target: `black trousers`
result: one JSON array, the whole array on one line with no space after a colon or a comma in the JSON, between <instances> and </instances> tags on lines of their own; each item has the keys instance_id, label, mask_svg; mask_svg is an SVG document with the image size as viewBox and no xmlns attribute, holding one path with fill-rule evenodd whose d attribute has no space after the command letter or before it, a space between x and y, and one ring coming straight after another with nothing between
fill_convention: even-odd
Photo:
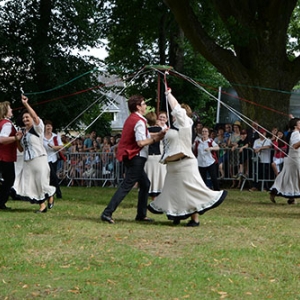
<instances>
[{"instance_id":1,"label":"black trousers","mask_svg":"<svg viewBox=\"0 0 300 300\"><path fill-rule=\"evenodd\" d=\"M62 196L62 195L59 184L59 180L57 176L57 161L55 162L49 162L50 172L50 185L55 186L56 188L56 196L59 198L63 197Z\"/></svg>"},{"instance_id":2,"label":"black trousers","mask_svg":"<svg viewBox=\"0 0 300 300\"><path fill-rule=\"evenodd\" d=\"M141 219L145 218L147 213L148 194L150 186L150 182L144 170L146 160L147 159L136 155L133 159L123 161L125 168L125 177L123 181L111 199L108 205L102 213L110 217L125 197L131 190L137 181L139 184L138 202L137 209L137 214L136 218Z\"/></svg>"},{"instance_id":3,"label":"black trousers","mask_svg":"<svg viewBox=\"0 0 300 300\"><path fill-rule=\"evenodd\" d=\"M220 190L219 183L217 177L218 168L218 164L215 163L207 167L198 167L199 169L200 174L204 182L206 182L207 178L207 172L210 176L211 180L213 187L213 188L215 191L219 191Z\"/></svg>"},{"instance_id":4,"label":"black trousers","mask_svg":"<svg viewBox=\"0 0 300 300\"><path fill-rule=\"evenodd\" d=\"M15 173L14 162L8 162L0 161L0 169L2 173L2 177L4 181L2 183L0 186L0 208L4 206L8 200L10 193L11 187L13 186L15 179Z\"/></svg>"}]
</instances>

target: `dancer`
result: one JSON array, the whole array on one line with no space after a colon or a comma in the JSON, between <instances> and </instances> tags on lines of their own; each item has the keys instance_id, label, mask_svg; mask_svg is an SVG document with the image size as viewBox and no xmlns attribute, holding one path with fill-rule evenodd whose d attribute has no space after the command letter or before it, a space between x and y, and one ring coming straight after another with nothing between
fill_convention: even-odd
<instances>
[{"instance_id":1,"label":"dancer","mask_svg":"<svg viewBox=\"0 0 300 300\"><path fill-rule=\"evenodd\" d=\"M51 185L55 186L56 190L56 197L58 198L62 198L62 193L60 189L59 180L57 176L58 156L59 150L63 149L63 144L59 135L53 133L53 125L52 121L48 120L44 120L45 129L43 141L43 144L47 154L48 163L50 168L50 185ZM53 204L48 206L49 209L51 209L53 205Z\"/></svg>"},{"instance_id":2,"label":"dancer","mask_svg":"<svg viewBox=\"0 0 300 300\"><path fill-rule=\"evenodd\" d=\"M12 110L8 101L0 102L0 170L2 174L2 181L0 185L0 210L7 210L11 208L6 206L10 193L11 188L13 185L15 178L15 170L14 163L17 159L17 147L21 147L20 146L19 142L22 137L22 132L16 130L14 126L10 120L13 115Z\"/></svg>"},{"instance_id":3,"label":"dancer","mask_svg":"<svg viewBox=\"0 0 300 300\"><path fill-rule=\"evenodd\" d=\"M287 203L290 204L296 204L295 198L300 198L300 131L300 118L294 118L289 121L289 126L290 131L287 137L287 142L289 145L288 156L284 158L283 168L276 178L274 183L270 190L270 200L274 203L276 203L275 198L276 196L280 196L288 198Z\"/></svg>"},{"instance_id":4,"label":"dancer","mask_svg":"<svg viewBox=\"0 0 300 300\"><path fill-rule=\"evenodd\" d=\"M197 160L192 151L192 128L193 122L191 118L191 110L189 106L185 104L180 105L172 94L170 88L166 92L167 99L172 111L173 121L173 129L169 129L164 139L164 153L160 162L167 164L167 172L163 189L161 194L153 201L148 205L148 209L153 213L166 213L168 219L172 220L175 225L179 224L181 219L186 219L191 216L191 220L186 225L192 227L199 226L199 219L198 214L202 214L208 210L220 205L227 195L227 191L213 191L206 186L199 173Z\"/></svg>"},{"instance_id":5,"label":"dancer","mask_svg":"<svg viewBox=\"0 0 300 300\"><path fill-rule=\"evenodd\" d=\"M53 196L55 192L55 187L49 185L50 175L50 170L47 159L47 154L43 144L44 130L44 126L43 122L29 104L26 96L22 95L21 99L25 109L22 111L21 116L22 120L20 126L24 128L24 134L21 140L22 151L24 152L24 163L23 168L20 174L16 179L13 188L18 199L29 201L33 204L38 203L41 208L35 212L37 213L47 213L47 207L44 201L48 200L48 206L53 205Z\"/></svg>"},{"instance_id":6,"label":"dancer","mask_svg":"<svg viewBox=\"0 0 300 300\"><path fill-rule=\"evenodd\" d=\"M218 166L217 155L215 151L219 151L220 147L218 145L214 140L209 137L209 127L202 127L202 136L200 139L197 135L193 144L193 150L194 154L197 159L199 171L202 178L205 183L207 183L207 175L210 176L213 188L216 192L220 190L219 183L217 178Z\"/></svg>"},{"instance_id":7,"label":"dancer","mask_svg":"<svg viewBox=\"0 0 300 300\"><path fill-rule=\"evenodd\" d=\"M150 181L149 195L153 200L161 193L164 183L166 172L166 166L159 163L161 156L160 141L149 145L148 154L148 159L145 165L145 171ZM145 116L150 126L148 128L149 132L160 132L163 128L157 125L157 117L155 112L148 112Z\"/></svg>"},{"instance_id":8,"label":"dancer","mask_svg":"<svg viewBox=\"0 0 300 300\"><path fill-rule=\"evenodd\" d=\"M284 159L285 155L286 157L287 145L285 139L284 133L282 130L278 130L277 134L276 135L272 141L274 152L273 159L273 163L272 161L271 166L274 172L275 176L276 178L280 172L281 171Z\"/></svg>"},{"instance_id":9,"label":"dancer","mask_svg":"<svg viewBox=\"0 0 300 300\"><path fill-rule=\"evenodd\" d=\"M128 101L128 107L131 113L124 124L120 141L117 150L117 159L123 162L125 167L125 178L111 199L108 205L103 212L100 219L114 225L115 222L112 217L113 212L117 209L118 206L138 181L139 185L137 213L135 221L150 222L154 221L146 216L147 211L148 193L150 185L150 182L144 170L145 163L148 155L148 145L153 144L160 140L164 137L165 131L150 134L147 129L146 125L147 121L143 116L145 114L147 105L143 96L139 95L133 95Z\"/></svg>"}]
</instances>

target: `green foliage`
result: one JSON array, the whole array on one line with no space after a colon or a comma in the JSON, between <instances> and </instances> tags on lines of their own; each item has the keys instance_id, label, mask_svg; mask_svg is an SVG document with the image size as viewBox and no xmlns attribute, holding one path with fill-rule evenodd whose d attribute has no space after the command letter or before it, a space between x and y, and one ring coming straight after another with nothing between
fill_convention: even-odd
<instances>
[{"instance_id":1,"label":"green foliage","mask_svg":"<svg viewBox=\"0 0 300 300\"><path fill-rule=\"evenodd\" d=\"M99 85L98 77L101 73L95 69L100 62L99 60L73 54L75 50L83 50L89 47L99 46L101 34L100 25L100 14L97 10L98 0L76 0L58 1L41 0L37 1L25 0L23 1L8 1L1 7L0 16L0 39L6 43L0 43L0 73L1 77L0 88L0 100L11 100L13 108L22 108L20 97L20 86L28 96L30 102L42 118L51 119L57 128L63 128L71 122L74 130L80 123L73 122L82 111L100 95L95 87ZM18 110L13 114L18 115Z\"/></svg>"},{"instance_id":2,"label":"green foliage","mask_svg":"<svg viewBox=\"0 0 300 300\"><path fill-rule=\"evenodd\" d=\"M298 42L299 32L298 28L299 10L299 1L293 0L286 2L280 0L264 1L192 0L185 2L178 0L164 0L171 10L176 20L196 51L203 55L205 59L212 63L221 74L232 84L241 100L242 113L252 120L257 119L263 126L279 126L286 122L289 111L289 97L288 92L294 88L300 77ZM266 109L259 109L262 105ZM275 89L279 93L273 93Z\"/></svg>"},{"instance_id":3,"label":"green foliage","mask_svg":"<svg viewBox=\"0 0 300 300\"><path fill-rule=\"evenodd\" d=\"M103 114L103 108L102 110L103 105L101 102L94 105L88 110L87 110L83 116L83 120L84 124L90 124L90 126L87 131L87 132L96 131L97 135L98 136L102 136L102 137L106 136L110 136L111 133L111 129L110 125L111 119L110 115L104 112ZM98 112L101 111L101 113Z\"/></svg>"},{"instance_id":4,"label":"green foliage","mask_svg":"<svg viewBox=\"0 0 300 300\"><path fill-rule=\"evenodd\" d=\"M120 0L109 1L109 7L103 4L105 16L108 20L105 27L104 34L108 38L109 56L105 61L108 67L108 71L121 77L128 76L130 81L135 74L133 70L137 71L147 65L172 65L176 71L197 81L206 88L211 88L212 93L217 97L217 88L227 83L219 72L200 55L195 53L187 39L180 36L180 31L171 13L162 1L147 1L139 0L131 1L130 4ZM171 72L167 82L172 88L179 101L187 103L195 110L200 111L201 119L210 126L215 119L216 101L196 87L184 77ZM158 73L147 70L135 78L133 83L126 86L126 97L137 93L151 99L150 105L157 108L157 98L160 98L160 109L165 110L163 73L158 79ZM160 94L158 95L158 84L160 84Z\"/></svg>"}]
</instances>

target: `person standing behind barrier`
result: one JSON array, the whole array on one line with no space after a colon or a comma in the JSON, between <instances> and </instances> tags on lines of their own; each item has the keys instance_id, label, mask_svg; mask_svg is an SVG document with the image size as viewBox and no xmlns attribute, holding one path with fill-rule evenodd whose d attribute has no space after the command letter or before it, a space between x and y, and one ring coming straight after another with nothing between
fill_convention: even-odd
<instances>
[{"instance_id":1,"label":"person standing behind barrier","mask_svg":"<svg viewBox=\"0 0 300 300\"><path fill-rule=\"evenodd\" d=\"M160 145L160 141L149 145L148 154L148 159L145 165L145 171L150 181L149 195L153 200L161 193L164 183L166 172L166 166L159 162L161 157ZM157 118L155 112L150 112L145 115L149 125L148 129L150 133L159 132L163 129L157 125Z\"/></svg>"},{"instance_id":2,"label":"person standing behind barrier","mask_svg":"<svg viewBox=\"0 0 300 300\"><path fill-rule=\"evenodd\" d=\"M91 150L92 148L93 150L93 141L95 140L96 136L96 132L94 131L92 131L84 141L84 151L87 152Z\"/></svg>"},{"instance_id":3,"label":"person standing behind barrier","mask_svg":"<svg viewBox=\"0 0 300 300\"><path fill-rule=\"evenodd\" d=\"M143 96L139 95L134 95L129 98L128 103L128 107L131 113L124 123L122 134L117 150L117 158L119 161L123 161L125 168L125 178L113 196L101 215L101 220L113 224L115 223L112 217L113 212L117 209L118 206L138 181L139 185L137 213L135 220L145 222L152 222L153 220L147 217L147 211L148 193L150 185L150 182L144 170L145 163L148 155L148 146L155 143L164 137L165 131L150 134L147 129L147 121L143 116L146 111L147 105Z\"/></svg>"},{"instance_id":4,"label":"person standing behind barrier","mask_svg":"<svg viewBox=\"0 0 300 300\"><path fill-rule=\"evenodd\" d=\"M300 118L294 118L289 121L289 132L286 140L289 145L288 156L284 158L284 162L283 167L281 171L275 179L274 185L270 188L270 200L274 203L276 203L275 198L279 196L287 198L287 204L296 204L295 198L300 198Z\"/></svg>"},{"instance_id":5,"label":"person standing behind barrier","mask_svg":"<svg viewBox=\"0 0 300 300\"><path fill-rule=\"evenodd\" d=\"M198 162L198 168L201 176L204 182L208 181L207 180L207 176L209 173L214 191L220 191L219 183L217 177L218 167L218 163L212 155L212 151L219 151L220 148L216 142L212 140L209 136L209 127L202 127L202 138L196 137L192 147Z\"/></svg>"},{"instance_id":6,"label":"person standing behind barrier","mask_svg":"<svg viewBox=\"0 0 300 300\"><path fill-rule=\"evenodd\" d=\"M228 153L229 155L229 166L230 176L232 177L237 173L239 164L239 154L237 148L240 137L241 124L239 121L235 121L233 125L233 132L228 140L228 147L231 148ZM235 188L238 181L234 180L233 180L231 187L231 188Z\"/></svg>"},{"instance_id":7,"label":"person standing behind barrier","mask_svg":"<svg viewBox=\"0 0 300 300\"><path fill-rule=\"evenodd\" d=\"M195 227L200 225L198 214L202 214L211 209L216 207L223 202L227 194L227 191L213 191L207 187L202 179L198 169L198 163L192 151L192 128L193 122L191 118L192 114L190 107L186 104L179 104L169 89L166 93L167 99L172 111L173 121L173 126L168 130L164 139L164 153L160 162L167 164L167 172L163 189L161 194L153 201L148 205L148 209L153 213L159 214L166 213L169 220L173 220L173 225L178 225L182 219L192 218L187 224L188 227Z\"/></svg>"},{"instance_id":8,"label":"person standing behind barrier","mask_svg":"<svg viewBox=\"0 0 300 300\"><path fill-rule=\"evenodd\" d=\"M287 149L287 145L285 137L283 131L279 130L278 130L277 134L273 140L272 141L274 151L273 160L271 164L273 170L275 175L275 177L277 177L281 170L283 164L284 158L286 155Z\"/></svg>"},{"instance_id":9,"label":"person standing behind barrier","mask_svg":"<svg viewBox=\"0 0 300 300\"><path fill-rule=\"evenodd\" d=\"M218 158L218 170L220 174L219 180L222 180L225 176L224 164L224 160L226 153L226 139L224 135L224 129L223 127L219 127L217 132L217 136L214 140L218 145L220 148Z\"/></svg>"},{"instance_id":10,"label":"person standing behind barrier","mask_svg":"<svg viewBox=\"0 0 300 300\"><path fill-rule=\"evenodd\" d=\"M259 125L257 121L258 120L254 120L253 122L252 120L251 126L248 130L247 128L247 134L250 144L253 145L255 140L259 139Z\"/></svg>"},{"instance_id":11,"label":"person standing behind barrier","mask_svg":"<svg viewBox=\"0 0 300 300\"><path fill-rule=\"evenodd\" d=\"M255 177L259 179L254 181L253 187L249 189L250 192L257 191L259 188L259 181L269 180L270 168L271 158L270 153L270 149L272 145L272 143L270 139L266 138L266 130L260 127L259 132L259 139L254 140L253 149L256 154L259 162L255 162L255 168L258 173Z\"/></svg>"},{"instance_id":12,"label":"person standing behind barrier","mask_svg":"<svg viewBox=\"0 0 300 300\"><path fill-rule=\"evenodd\" d=\"M228 144L228 141L233 132L232 131L232 124L228 123L226 124L225 125L224 138L226 143Z\"/></svg>"},{"instance_id":13,"label":"person standing behind barrier","mask_svg":"<svg viewBox=\"0 0 300 300\"><path fill-rule=\"evenodd\" d=\"M60 189L59 182L57 175L58 153L59 150L63 149L63 144L59 135L53 133L53 125L52 121L48 120L44 121L45 128L43 142L44 147L47 153L48 165L49 163L50 171L50 185L55 186L56 190L56 197L58 198L62 198L62 193ZM54 201L52 204L48 204L48 208L50 209L54 206Z\"/></svg>"},{"instance_id":14,"label":"person standing behind barrier","mask_svg":"<svg viewBox=\"0 0 300 300\"><path fill-rule=\"evenodd\" d=\"M196 137L198 136L200 138L202 137L202 133L203 125L201 122L196 122L196 124L194 124L192 134L192 142L194 142Z\"/></svg>"},{"instance_id":15,"label":"person standing behind barrier","mask_svg":"<svg viewBox=\"0 0 300 300\"><path fill-rule=\"evenodd\" d=\"M0 185L0 210L7 210L11 208L6 206L10 193L11 187L13 186L15 178L15 167L14 163L17 159L17 147L20 147L19 142L22 137L22 132L16 130L13 124L10 120L13 115L12 110L8 101L0 102L0 169L2 176L3 181Z\"/></svg>"},{"instance_id":16,"label":"person standing behind barrier","mask_svg":"<svg viewBox=\"0 0 300 300\"><path fill-rule=\"evenodd\" d=\"M247 148L251 147L250 141L249 140L248 135L246 130L241 130L240 137L241 135L241 139L238 141L237 146L237 147L239 151L239 169L238 173L235 177L239 179L241 179L241 177L247 178L248 176L248 165L249 151Z\"/></svg>"},{"instance_id":17,"label":"person standing behind barrier","mask_svg":"<svg viewBox=\"0 0 300 300\"><path fill-rule=\"evenodd\" d=\"M20 116L22 118L20 126L24 127L24 134L21 140L21 144L24 155L24 162L21 174L16 179L13 187L16 194L19 199L29 201L33 204L36 203L40 205L40 209L35 212L37 213L43 213L47 212L47 207L44 201L48 200L48 205L53 205L53 196L56 190L54 186L49 185L50 179L50 169L48 164L46 151L43 145L44 127L43 121L38 116L28 103L28 98L22 95L22 102L25 107Z\"/></svg>"},{"instance_id":18,"label":"person standing behind barrier","mask_svg":"<svg viewBox=\"0 0 300 300\"><path fill-rule=\"evenodd\" d=\"M226 177L230 177L230 170L229 161L230 149L227 149L224 154L223 159L223 164L224 176ZM228 143L230 136L231 138L232 130L232 124L228 123L225 124L224 138L224 142L226 143L224 147L222 148L228 148Z\"/></svg>"}]
</instances>

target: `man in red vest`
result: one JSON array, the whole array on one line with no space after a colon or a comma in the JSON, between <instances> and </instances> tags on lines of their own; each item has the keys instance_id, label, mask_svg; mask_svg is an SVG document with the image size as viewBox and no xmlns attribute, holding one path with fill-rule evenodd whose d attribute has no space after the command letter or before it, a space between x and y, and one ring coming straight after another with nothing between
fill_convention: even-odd
<instances>
[{"instance_id":1,"label":"man in red vest","mask_svg":"<svg viewBox=\"0 0 300 300\"><path fill-rule=\"evenodd\" d=\"M115 223L112 217L113 213L121 202L137 182L139 183L139 188L136 221L149 222L154 221L146 216L147 211L148 193L150 185L150 182L144 170L144 166L148 156L148 145L152 144L162 139L167 131L161 131L157 133L149 133L147 129L147 122L143 115L145 114L147 105L146 105L144 97L140 95L134 95L129 98L128 103L128 108L131 113L125 122L124 125L121 138L117 150L117 159L125 165L125 178L111 199L108 205L103 212L101 216L101 220L113 224Z\"/></svg>"},{"instance_id":2,"label":"man in red vest","mask_svg":"<svg viewBox=\"0 0 300 300\"><path fill-rule=\"evenodd\" d=\"M22 137L22 132L17 132L10 119L13 116L9 101L4 102L0 102L0 170L2 174L3 181L0 187L0 210L4 210L11 209L5 205L8 200L11 188L14 184L15 176L14 162L16 161L16 153L18 142Z\"/></svg>"}]
</instances>

